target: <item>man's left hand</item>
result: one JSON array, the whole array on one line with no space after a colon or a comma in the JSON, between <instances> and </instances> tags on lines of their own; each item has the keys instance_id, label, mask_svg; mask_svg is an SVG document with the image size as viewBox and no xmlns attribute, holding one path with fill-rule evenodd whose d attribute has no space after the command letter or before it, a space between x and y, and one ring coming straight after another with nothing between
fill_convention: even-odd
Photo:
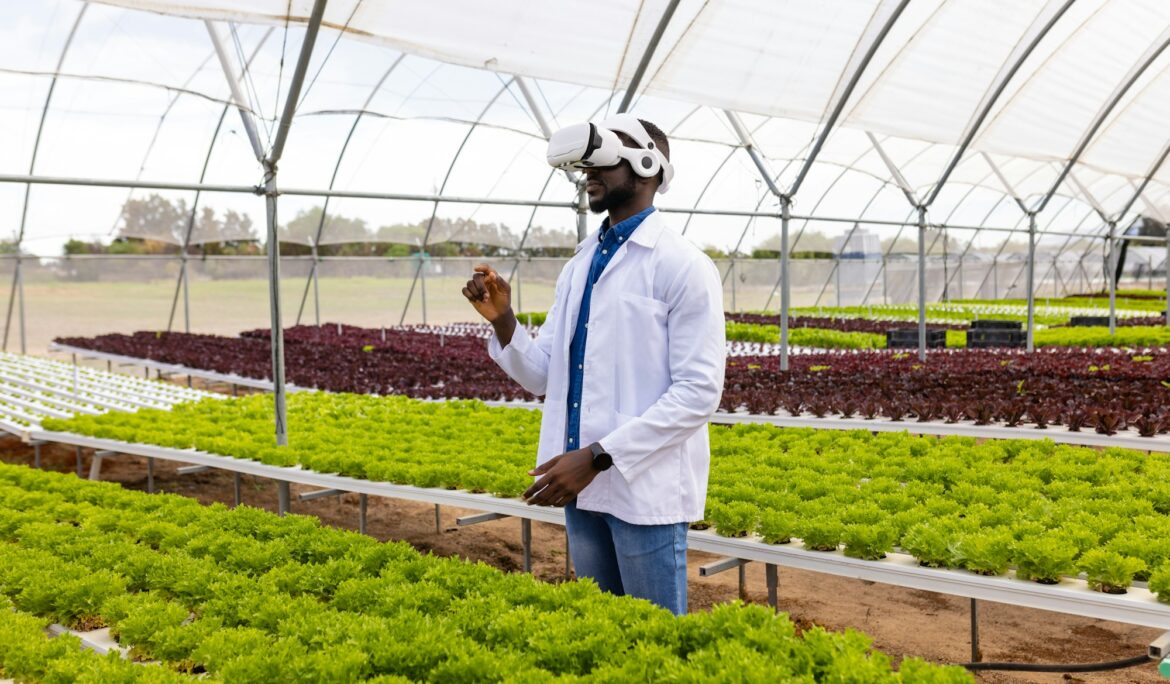
<instances>
[{"instance_id":1,"label":"man's left hand","mask_svg":"<svg viewBox=\"0 0 1170 684\"><path fill-rule=\"evenodd\" d=\"M564 453L551 459L528 473L534 476L542 476L521 495L529 505L538 505L562 507L573 500L599 473L593 466L593 456L589 447Z\"/></svg>"}]
</instances>

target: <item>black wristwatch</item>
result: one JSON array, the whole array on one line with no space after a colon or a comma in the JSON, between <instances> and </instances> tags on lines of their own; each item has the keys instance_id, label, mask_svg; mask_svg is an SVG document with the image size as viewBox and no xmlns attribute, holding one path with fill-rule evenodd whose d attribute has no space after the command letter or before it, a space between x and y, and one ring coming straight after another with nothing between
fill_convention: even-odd
<instances>
[{"instance_id":1,"label":"black wristwatch","mask_svg":"<svg viewBox=\"0 0 1170 684\"><path fill-rule=\"evenodd\" d=\"M592 453L592 465L595 470L600 471L604 471L610 468L613 464L612 456L604 450L600 443L595 442L588 446Z\"/></svg>"}]
</instances>

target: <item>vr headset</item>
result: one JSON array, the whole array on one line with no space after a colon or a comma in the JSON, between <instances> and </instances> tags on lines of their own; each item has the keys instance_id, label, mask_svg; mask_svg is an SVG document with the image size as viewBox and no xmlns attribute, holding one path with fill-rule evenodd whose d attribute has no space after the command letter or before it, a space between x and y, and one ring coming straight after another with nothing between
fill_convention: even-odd
<instances>
[{"instance_id":1,"label":"vr headset","mask_svg":"<svg viewBox=\"0 0 1170 684\"><path fill-rule=\"evenodd\" d=\"M547 160L551 166L562 169L574 168L579 169L615 166L625 159L639 177L653 177L662 171L662 180L657 190L659 194L667 192L674 173L672 165L657 147L646 130L634 115L622 114L604 120L600 124L588 123L575 124L557 131L548 139ZM639 147L626 147L617 135L617 131L628 135Z\"/></svg>"}]
</instances>

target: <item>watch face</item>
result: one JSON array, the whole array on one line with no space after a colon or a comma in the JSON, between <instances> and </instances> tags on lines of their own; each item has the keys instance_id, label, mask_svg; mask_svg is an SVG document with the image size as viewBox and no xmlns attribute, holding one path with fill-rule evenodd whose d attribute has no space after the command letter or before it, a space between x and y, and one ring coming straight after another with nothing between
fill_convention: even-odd
<instances>
[{"instance_id":1,"label":"watch face","mask_svg":"<svg viewBox=\"0 0 1170 684\"><path fill-rule=\"evenodd\" d=\"M593 459L594 466L597 470L602 471L609 469L612 465L612 458L610 454L603 451L602 453L595 455Z\"/></svg>"}]
</instances>

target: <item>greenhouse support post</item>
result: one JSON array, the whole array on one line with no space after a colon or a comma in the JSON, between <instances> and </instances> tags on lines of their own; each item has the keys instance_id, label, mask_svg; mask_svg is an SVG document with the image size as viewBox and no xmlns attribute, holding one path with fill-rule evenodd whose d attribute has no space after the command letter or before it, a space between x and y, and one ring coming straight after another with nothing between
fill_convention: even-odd
<instances>
[{"instance_id":1,"label":"greenhouse support post","mask_svg":"<svg viewBox=\"0 0 1170 684\"><path fill-rule=\"evenodd\" d=\"M321 325L320 314L319 279L319 250L315 241L312 247L313 266L312 267L314 303L314 313L315 323L318 327Z\"/></svg>"},{"instance_id":2,"label":"greenhouse support post","mask_svg":"<svg viewBox=\"0 0 1170 684\"><path fill-rule=\"evenodd\" d=\"M181 271L184 308L184 331L190 334L190 309L189 286L189 261L185 244L182 254L182 266Z\"/></svg>"},{"instance_id":3,"label":"greenhouse support post","mask_svg":"<svg viewBox=\"0 0 1170 684\"><path fill-rule=\"evenodd\" d=\"M920 361L926 361L926 248L925 244L926 234L926 207L923 205L918 207L918 314L918 355Z\"/></svg>"},{"instance_id":4,"label":"greenhouse support post","mask_svg":"<svg viewBox=\"0 0 1170 684\"><path fill-rule=\"evenodd\" d=\"M311 262L310 269L300 303L294 325L300 325L303 317L304 310L307 304L310 289L312 289L314 294L315 317L315 325L320 328L320 316L319 293L317 278L317 272L320 261L319 254L315 240L310 237L310 254Z\"/></svg>"},{"instance_id":5,"label":"greenhouse support post","mask_svg":"<svg viewBox=\"0 0 1170 684\"><path fill-rule=\"evenodd\" d=\"M18 253L17 262L17 278L19 317L20 341L20 348L21 354L27 354L25 301L24 290L24 274L21 266L22 260Z\"/></svg>"},{"instance_id":6,"label":"greenhouse support post","mask_svg":"<svg viewBox=\"0 0 1170 684\"><path fill-rule=\"evenodd\" d=\"M1108 286L1109 304L1109 335L1116 335L1116 302L1117 280L1117 265L1118 261L1116 233L1116 221L1111 221L1109 225L1106 254L1106 274Z\"/></svg>"},{"instance_id":7,"label":"greenhouse support post","mask_svg":"<svg viewBox=\"0 0 1170 684\"><path fill-rule=\"evenodd\" d=\"M271 318L271 334L275 412L275 435L278 446L286 446L288 442L287 431L287 408L285 386L284 345L279 285L280 281L280 252L277 215L277 169L296 109L315 42L318 34L327 0L315 0L305 33L274 140L268 156L261 159L264 170L264 195L266 201L268 236L269 283ZM250 121L250 117L245 115L245 121ZM229 79L236 88L234 79Z\"/></svg>"},{"instance_id":8,"label":"greenhouse support post","mask_svg":"<svg viewBox=\"0 0 1170 684\"><path fill-rule=\"evenodd\" d=\"M791 201L790 196L782 194L780 198L781 216L781 243L780 248L781 287L780 344L780 370L786 372L789 368L789 314L791 302L790 256L788 243L789 233Z\"/></svg>"},{"instance_id":9,"label":"greenhouse support post","mask_svg":"<svg viewBox=\"0 0 1170 684\"><path fill-rule=\"evenodd\" d=\"M1030 353L1034 351L1035 311L1035 282L1036 212L1028 212L1029 225L1028 232L1028 247L1026 283L1027 290L1026 351Z\"/></svg>"}]
</instances>

